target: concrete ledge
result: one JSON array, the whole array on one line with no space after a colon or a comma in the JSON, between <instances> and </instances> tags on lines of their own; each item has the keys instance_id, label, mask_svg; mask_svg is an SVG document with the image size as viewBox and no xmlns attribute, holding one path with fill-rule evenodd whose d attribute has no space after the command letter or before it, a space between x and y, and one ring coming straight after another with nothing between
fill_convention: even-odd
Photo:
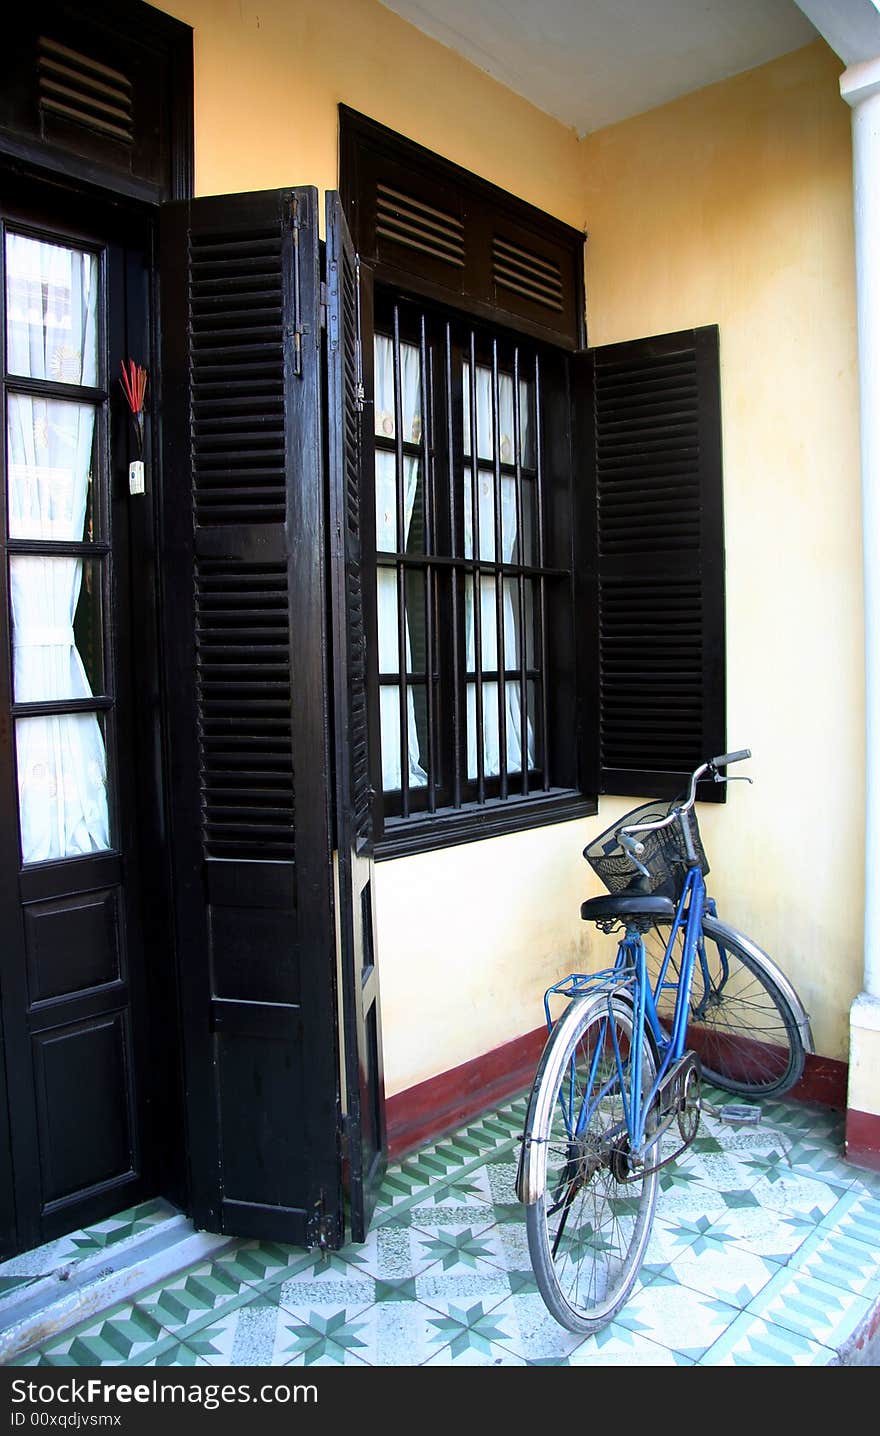
<instances>
[{"instance_id":1,"label":"concrete ledge","mask_svg":"<svg viewBox=\"0 0 880 1436\"><path fill-rule=\"evenodd\" d=\"M180 1213L136 1235L111 1250L104 1249L13 1291L0 1304L0 1364L5 1364L24 1351L138 1293L202 1259L210 1257L233 1243L233 1237L195 1232L190 1221Z\"/></svg>"}]
</instances>

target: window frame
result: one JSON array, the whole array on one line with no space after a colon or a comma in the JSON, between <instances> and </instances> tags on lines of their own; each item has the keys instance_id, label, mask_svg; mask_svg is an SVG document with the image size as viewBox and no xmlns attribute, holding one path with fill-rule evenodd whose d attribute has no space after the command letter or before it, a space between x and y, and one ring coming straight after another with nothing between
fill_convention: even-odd
<instances>
[{"instance_id":1,"label":"window frame","mask_svg":"<svg viewBox=\"0 0 880 1436\"><path fill-rule=\"evenodd\" d=\"M431 812L425 783L404 816L403 787L376 795L376 857L381 859L463 843L585 816L597 812L597 783L587 789L585 780L597 770L590 760L598 742L595 727L586 733L580 698L590 665L589 638L595 625L574 623L579 588L583 602L585 565L578 563L580 516L585 485L577 480L570 419L572 377L567 353L501 325L491 327L452 307L435 305L395 287L377 286L369 310L379 316L362 338L367 413L362 478L364 488L375 485L375 452L409 455L432 467L425 489L437 495L434 518L439 514L452 552L428 553L405 563L433 582L432 574L454 569L459 580L445 589L445 603L434 603L434 620L444 614L458 625L456 642L447 644L444 664L425 668L426 687L446 683L437 706L450 705L431 722L444 769L435 791L452 799ZM535 485L545 465L552 472L554 493L545 497L543 521L536 516L535 545L540 527L547 526L547 553L534 552L532 565L465 556L463 513L458 512L454 537L450 515L450 483L470 473L470 455L465 455L462 380L465 364L474 360L477 368L494 352L499 375L511 369L510 357L526 349L550 374L552 435L544 437L547 458L536 449ZM479 779L468 779L464 762L468 674L464 652L464 577L481 572L518 580L520 572L536 585L557 588L547 602L545 653L535 652L536 668L549 680L536 682L536 704L547 716L539 719L541 743L538 768L507 770L507 795L500 775L485 775L481 801ZM430 330L432 343L444 350L444 374L434 378L427 404L434 432L424 422L418 446L405 445L403 437L374 440L373 332L391 337L401 308L409 316L398 333L400 343L417 337L426 358ZM366 558L373 619L368 631L371 728L380 742L379 688L390 685L390 674L380 678L376 573L382 565L401 573L402 555L373 549ZM501 457L479 459L476 472L486 469L500 483ZM433 416L438 393L447 395L445 411ZM551 755L549 774L543 771L548 741ZM496 681L494 670L483 672L484 681ZM565 751L554 766L554 745ZM449 663L458 663L458 674L450 676ZM553 781L563 770L569 782ZM403 695L409 684L394 683Z\"/></svg>"}]
</instances>

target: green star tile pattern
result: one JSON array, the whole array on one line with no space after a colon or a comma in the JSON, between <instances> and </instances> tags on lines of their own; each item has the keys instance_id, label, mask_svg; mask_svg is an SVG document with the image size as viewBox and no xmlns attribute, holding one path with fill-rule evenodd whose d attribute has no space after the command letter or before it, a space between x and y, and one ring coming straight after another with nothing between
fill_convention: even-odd
<instances>
[{"instance_id":1,"label":"green star tile pattern","mask_svg":"<svg viewBox=\"0 0 880 1436\"><path fill-rule=\"evenodd\" d=\"M422 1365L827 1365L880 1299L880 1177L846 1165L841 1115L795 1102L765 1101L758 1125L730 1125L718 1118L727 1096L708 1088L701 1129L689 1152L661 1174L657 1213L639 1281L624 1309L593 1338L568 1333L553 1320L540 1297L529 1260L525 1215L513 1192L526 1100L506 1104L390 1167L367 1242L322 1255L281 1243L243 1240L14 1359L10 1365L317 1366ZM145 1204L0 1266L0 1306L37 1275L101 1252L167 1218L172 1208L160 1201Z\"/></svg>"}]
</instances>

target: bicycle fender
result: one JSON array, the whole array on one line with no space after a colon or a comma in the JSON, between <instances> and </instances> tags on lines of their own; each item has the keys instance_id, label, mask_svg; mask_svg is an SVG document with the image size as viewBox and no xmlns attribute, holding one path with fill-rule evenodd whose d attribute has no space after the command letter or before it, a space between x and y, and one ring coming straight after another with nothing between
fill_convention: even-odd
<instances>
[{"instance_id":1,"label":"bicycle fender","mask_svg":"<svg viewBox=\"0 0 880 1436\"><path fill-rule=\"evenodd\" d=\"M704 936L722 944L726 935L741 946L767 974L780 990L787 1001L796 1020L805 1052L812 1054L815 1050L809 1017L796 991L784 973L762 948L747 936L723 921L706 913L703 918L702 927Z\"/></svg>"},{"instance_id":2,"label":"bicycle fender","mask_svg":"<svg viewBox=\"0 0 880 1436\"><path fill-rule=\"evenodd\" d=\"M586 1010L599 1002L605 1004L611 994L599 992L573 999L566 1011L553 1027L543 1050L536 1073L529 1105L516 1178L515 1189L518 1200L527 1206L537 1202L543 1194L546 1177L546 1150L542 1142L529 1138L531 1132L549 1129L555 1082L542 1080L547 1071L564 1060L566 1049Z\"/></svg>"}]
</instances>

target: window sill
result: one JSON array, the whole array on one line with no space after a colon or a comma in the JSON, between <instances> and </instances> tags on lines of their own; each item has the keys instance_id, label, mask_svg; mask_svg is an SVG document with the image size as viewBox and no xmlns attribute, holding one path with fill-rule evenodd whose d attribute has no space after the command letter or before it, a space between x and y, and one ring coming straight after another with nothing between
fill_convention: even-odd
<instances>
[{"instance_id":1,"label":"window sill","mask_svg":"<svg viewBox=\"0 0 880 1436\"><path fill-rule=\"evenodd\" d=\"M432 815L419 815L408 819L392 818L386 820L384 837L375 844L374 857L380 861L472 842L592 815L599 811L596 797L587 797L572 790L554 789L533 798L514 800L491 799L478 808L444 809Z\"/></svg>"}]
</instances>

